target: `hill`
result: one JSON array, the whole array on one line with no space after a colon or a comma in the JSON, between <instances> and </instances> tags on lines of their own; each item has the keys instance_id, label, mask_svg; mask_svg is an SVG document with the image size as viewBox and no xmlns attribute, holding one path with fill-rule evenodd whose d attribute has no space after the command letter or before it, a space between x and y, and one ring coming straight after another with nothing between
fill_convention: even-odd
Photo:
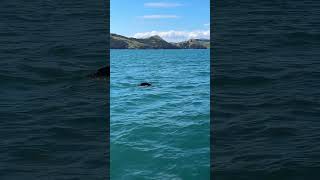
<instances>
[{"instance_id":1,"label":"hill","mask_svg":"<svg viewBox=\"0 0 320 180\"><path fill-rule=\"evenodd\" d=\"M199 49L210 48L210 40L204 39L190 39L190 40L182 42L176 43L176 47L177 46L181 49Z\"/></svg>"},{"instance_id":2,"label":"hill","mask_svg":"<svg viewBox=\"0 0 320 180\"><path fill-rule=\"evenodd\" d=\"M198 39L191 39L187 41L176 43L170 43L166 41L159 36L152 36L148 38L142 39L135 38L131 38L115 34L111 34L110 41L110 48L113 49L205 49L210 47L210 40Z\"/></svg>"}]
</instances>

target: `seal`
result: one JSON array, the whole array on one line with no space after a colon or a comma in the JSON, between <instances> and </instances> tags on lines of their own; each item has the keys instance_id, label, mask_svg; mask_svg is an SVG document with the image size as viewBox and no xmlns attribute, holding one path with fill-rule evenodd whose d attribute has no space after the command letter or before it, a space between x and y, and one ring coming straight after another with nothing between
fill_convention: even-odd
<instances>
[{"instance_id":1,"label":"seal","mask_svg":"<svg viewBox=\"0 0 320 180\"><path fill-rule=\"evenodd\" d=\"M89 75L89 77L94 78L103 78L110 77L110 66L107 66L99 69L94 73Z\"/></svg>"},{"instance_id":2,"label":"seal","mask_svg":"<svg viewBox=\"0 0 320 180\"><path fill-rule=\"evenodd\" d=\"M147 82L143 82L139 84L139 86L146 87L152 86L150 85L152 84Z\"/></svg>"}]
</instances>

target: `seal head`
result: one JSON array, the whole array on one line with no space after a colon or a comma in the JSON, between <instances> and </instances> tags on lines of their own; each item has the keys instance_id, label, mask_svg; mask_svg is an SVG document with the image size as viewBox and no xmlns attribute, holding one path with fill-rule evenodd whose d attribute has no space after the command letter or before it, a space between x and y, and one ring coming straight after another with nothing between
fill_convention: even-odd
<instances>
[{"instance_id":1,"label":"seal head","mask_svg":"<svg viewBox=\"0 0 320 180\"><path fill-rule=\"evenodd\" d=\"M142 87L147 87L151 86L151 83L145 82L143 82L138 85Z\"/></svg>"}]
</instances>

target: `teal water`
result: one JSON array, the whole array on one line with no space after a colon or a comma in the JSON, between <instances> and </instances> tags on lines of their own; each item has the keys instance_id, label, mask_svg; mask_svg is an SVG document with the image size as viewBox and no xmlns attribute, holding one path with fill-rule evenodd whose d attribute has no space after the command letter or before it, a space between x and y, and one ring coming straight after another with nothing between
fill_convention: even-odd
<instances>
[{"instance_id":1,"label":"teal water","mask_svg":"<svg viewBox=\"0 0 320 180\"><path fill-rule=\"evenodd\" d=\"M210 55L209 50L111 50L111 74L110 109L111 117L110 132L111 144L110 148L111 166L111 179L156 179L175 179L179 180L198 179L204 180L210 178ZM136 86L142 82L150 82L154 86L145 88Z\"/></svg>"}]
</instances>

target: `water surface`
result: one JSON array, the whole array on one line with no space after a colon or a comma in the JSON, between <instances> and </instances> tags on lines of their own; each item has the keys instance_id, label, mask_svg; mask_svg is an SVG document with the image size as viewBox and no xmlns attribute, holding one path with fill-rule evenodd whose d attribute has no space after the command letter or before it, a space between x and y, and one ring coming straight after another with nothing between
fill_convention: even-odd
<instances>
[{"instance_id":1,"label":"water surface","mask_svg":"<svg viewBox=\"0 0 320 180\"><path fill-rule=\"evenodd\" d=\"M209 106L210 82L210 61L209 50L111 50L111 129L111 179L184 179L209 179L209 155L210 111ZM152 87L137 87L140 82L152 82Z\"/></svg>"},{"instance_id":2,"label":"water surface","mask_svg":"<svg viewBox=\"0 0 320 180\"><path fill-rule=\"evenodd\" d=\"M13 0L2 0L0 7L0 107L0 180L41 179L59 179L63 180L80 179L106 179L108 170L107 124L107 89L105 81L98 81L86 78L88 74L105 65L107 57L107 32L105 18L106 9L103 1L90 1L35 0L31 1Z\"/></svg>"},{"instance_id":3,"label":"water surface","mask_svg":"<svg viewBox=\"0 0 320 180\"><path fill-rule=\"evenodd\" d=\"M320 2L310 0L300 1L296 0L286 1L277 0L273 1L262 1L252 0L238 1L233 0L229 1L221 1L214 3L213 32L213 51L212 71L213 75L212 92L212 133L212 168L214 177L218 180L245 180L270 179L275 180L318 179L320 166L320 123L319 119L320 113L320 85L319 81L320 77L320 23Z\"/></svg>"}]
</instances>

